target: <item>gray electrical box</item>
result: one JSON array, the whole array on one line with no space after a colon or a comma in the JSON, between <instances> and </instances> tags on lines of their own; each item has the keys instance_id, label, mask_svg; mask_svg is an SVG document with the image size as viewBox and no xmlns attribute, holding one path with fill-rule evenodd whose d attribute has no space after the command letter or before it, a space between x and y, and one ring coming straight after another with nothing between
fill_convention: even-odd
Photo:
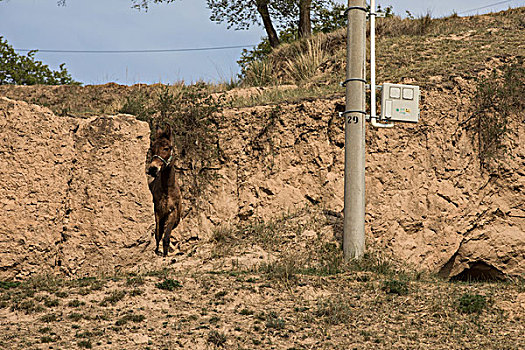
<instances>
[{"instance_id":1,"label":"gray electrical box","mask_svg":"<svg viewBox=\"0 0 525 350\"><path fill-rule=\"evenodd\" d=\"M420 101L420 91L418 86L397 84L384 83L382 87L381 112L381 119L386 121L409 122L418 122L420 111L419 105Z\"/></svg>"}]
</instances>

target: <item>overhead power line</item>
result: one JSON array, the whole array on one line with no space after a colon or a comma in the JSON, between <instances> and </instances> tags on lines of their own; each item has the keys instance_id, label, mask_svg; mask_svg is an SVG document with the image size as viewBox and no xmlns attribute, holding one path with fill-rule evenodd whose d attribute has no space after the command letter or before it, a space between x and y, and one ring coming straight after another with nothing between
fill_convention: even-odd
<instances>
[{"instance_id":1,"label":"overhead power line","mask_svg":"<svg viewBox=\"0 0 525 350\"><path fill-rule=\"evenodd\" d=\"M74 50L52 49L16 49L14 50L22 52L37 51L40 53L68 53L99 54L114 54L137 53L158 53L181 52L204 51L222 50L254 47L258 44L250 44L248 45L243 45L225 46L213 47L191 48L167 49L154 49L132 50ZM506 0L472 9L459 12L457 14L463 14L511 2L515 0Z\"/></svg>"},{"instance_id":2,"label":"overhead power line","mask_svg":"<svg viewBox=\"0 0 525 350\"><path fill-rule=\"evenodd\" d=\"M256 46L256 43L251 45L242 45L228 46L212 47L190 48L168 49L156 49L134 50L70 50L48 49L16 49L14 50L22 52L37 51L40 53L83 53L106 54L136 53L157 53L178 52L205 51L233 49L252 47Z\"/></svg>"},{"instance_id":3,"label":"overhead power line","mask_svg":"<svg viewBox=\"0 0 525 350\"><path fill-rule=\"evenodd\" d=\"M457 14L462 14L479 10L502 4L507 3L514 1L515 0L505 0L507 1L502 1L498 2L488 5L481 7L468 10L460 12Z\"/></svg>"}]
</instances>

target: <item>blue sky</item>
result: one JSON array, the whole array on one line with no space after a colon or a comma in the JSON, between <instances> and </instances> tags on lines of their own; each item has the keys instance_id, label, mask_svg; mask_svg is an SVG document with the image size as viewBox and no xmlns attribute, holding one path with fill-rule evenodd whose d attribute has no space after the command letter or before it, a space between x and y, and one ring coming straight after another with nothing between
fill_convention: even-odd
<instances>
[{"instance_id":1,"label":"blue sky","mask_svg":"<svg viewBox=\"0 0 525 350\"><path fill-rule=\"evenodd\" d=\"M14 48L23 49L105 50L171 49L247 45L257 44L264 35L263 28L255 26L246 31L227 30L225 24L217 24L209 20L210 12L206 7L206 0L180 0L170 4L151 5L148 12L133 10L131 0L67 0L67 6L59 7L56 0L2 0L0 4L0 33ZM116 82L122 84L147 83L172 83L183 80L187 83L203 80L211 82L228 81L237 75L238 69L236 62L240 56L242 49L161 53L118 54L37 53L36 58L55 68L62 62L75 79L86 84L102 84L108 82ZM403 0L381 1L376 2L384 7L392 5L396 14L404 15L407 9L416 16L430 12L434 18L449 15L455 11L463 15L496 11L525 5L525 0L517 0L491 6L487 8L469 13L461 13L464 11L500 2L496 0L465 0L460 2L449 0L436 1L424 0L417 1Z\"/></svg>"}]
</instances>

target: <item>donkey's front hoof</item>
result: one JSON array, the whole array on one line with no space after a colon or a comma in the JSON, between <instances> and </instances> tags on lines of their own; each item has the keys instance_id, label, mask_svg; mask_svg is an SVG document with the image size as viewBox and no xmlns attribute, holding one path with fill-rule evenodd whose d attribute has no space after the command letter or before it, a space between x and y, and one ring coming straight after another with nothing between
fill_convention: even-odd
<instances>
[{"instance_id":1,"label":"donkey's front hoof","mask_svg":"<svg viewBox=\"0 0 525 350\"><path fill-rule=\"evenodd\" d=\"M156 248L155 253L157 256L163 256L163 254L157 249Z\"/></svg>"}]
</instances>

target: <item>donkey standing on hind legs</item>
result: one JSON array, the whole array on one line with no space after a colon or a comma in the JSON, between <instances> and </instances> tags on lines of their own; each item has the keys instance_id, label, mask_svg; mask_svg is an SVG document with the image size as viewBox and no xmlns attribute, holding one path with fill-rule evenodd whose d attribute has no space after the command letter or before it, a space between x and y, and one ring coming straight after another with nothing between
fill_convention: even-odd
<instances>
[{"instance_id":1,"label":"donkey standing on hind legs","mask_svg":"<svg viewBox=\"0 0 525 350\"><path fill-rule=\"evenodd\" d=\"M167 256L170 243L171 232L179 223L181 218L182 204L181 192L176 180L174 168L172 162L174 156L173 143L173 138L170 126L168 125L165 130L157 126L156 131L156 140L151 144L150 151L152 156L151 161L147 169L147 174L151 177L149 183L149 187L153 197L155 217L156 224L155 229L156 246L155 253L159 255L159 245L161 238L163 243L163 256Z\"/></svg>"}]
</instances>

